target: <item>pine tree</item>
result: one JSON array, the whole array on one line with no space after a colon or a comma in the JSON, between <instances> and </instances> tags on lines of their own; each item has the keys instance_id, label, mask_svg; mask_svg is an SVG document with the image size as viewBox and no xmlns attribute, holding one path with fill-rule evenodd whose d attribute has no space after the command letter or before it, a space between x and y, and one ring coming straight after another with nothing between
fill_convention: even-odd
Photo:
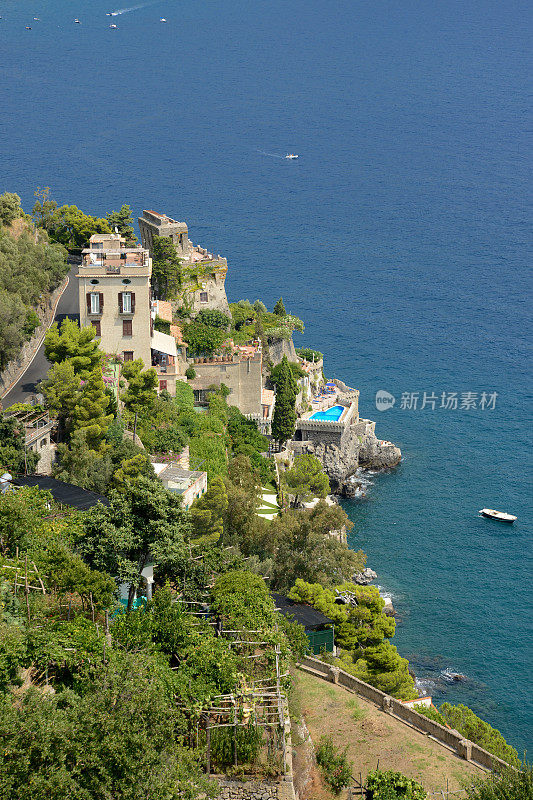
<instances>
[{"instance_id":1,"label":"pine tree","mask_svg":"<svg viewBox=\"0 0 533 800\"><path fill-rule=\"evenodd\" d=\"M138 413L149 410L154 404L157 399L157 394L156 390L157 382L157 374L155 369L151 368L143 371L144 364L141 358L136 360L124 363L122 370L122 376L128 380L128 387L122 395L122 399L127 409L133 413Z\"/></svg>"},{"instance_id":2,"label":"pine tree","mask_svg":"<svg viewBox=\"0 0 533 800\"><path fill-rule=\"evenodd\" d=\"M66 317L59 326L55 322L49 329L45 337L45 356L53 364L69 360L73 367L75 373L84 380L88 379L92 372L101 365L103 353L98 346L98 341L95 337L96 333L95 328L91 326L80 328L77 322Z\"/></svg>"},{"instance_id":3,"label":"pine tree","mask_svg":"<svg viewBox=\"0 0 533 800\"><path fill-rule=\"evenodd\" d=\"M106 410L109 404L109 398L105 392L101 368L96 368L89 376L82 389L80 397L74 408L72 417L74 430L84 429L85 436L87 443L91 449L97 451L101 448L108 426L113 419L112 415L106 415Z\"/></svg>"},{"instance_id":4,"label":"pine tree","mask_svg":"<svg viewBox=\"0 0 533 800\"><path fill-rule=\"evenodd\" d=\"M275 405L272 426L272 434L274 438L281 445L293 436L295 430L296 416L295 406L297 393L297 386L292 374L289 363L285 355L283 357L280 366L276 392Z\"/></svg>"}]
</instances>

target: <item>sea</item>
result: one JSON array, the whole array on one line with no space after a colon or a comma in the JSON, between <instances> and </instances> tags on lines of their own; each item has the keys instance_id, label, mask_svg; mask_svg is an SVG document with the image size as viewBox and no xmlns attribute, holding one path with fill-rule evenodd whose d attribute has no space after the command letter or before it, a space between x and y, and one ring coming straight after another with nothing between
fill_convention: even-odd
<instances>
[{"instance_id":1,"label":"sea","mask_svg":"<svg viewBox=\"0 0 533 800\"><path fill-rule=\"evenodd\" d=\"M16 191L30 212L37 187L49 186L54 198L100 216L126 202L136 211L155 209L187 222L192 240L229 259L229 298L263 299L270 308L281 295L288 310L304 319L306 330L295 342L324 352L326 373L360 389L360 414L376 421L377 436L398 443L404 456L400 466L389 474L365 474L366 494L343 504L354 525L350 546L364 548L382 591L390 595L399 616L395 644L411 662L421 689L439 702L465 703L498 729L519 752L532 751L531 646L532 493L531 488L531 268L528 153L531 6L523 0L335 0L161 0L114 8L113 0L2 0L0 7L0 190ZM481 518L477 511L486 506L515 514L518 522L511 526ZM389 399L377 409L376 394Z\"/></svg>"}]
</instances>

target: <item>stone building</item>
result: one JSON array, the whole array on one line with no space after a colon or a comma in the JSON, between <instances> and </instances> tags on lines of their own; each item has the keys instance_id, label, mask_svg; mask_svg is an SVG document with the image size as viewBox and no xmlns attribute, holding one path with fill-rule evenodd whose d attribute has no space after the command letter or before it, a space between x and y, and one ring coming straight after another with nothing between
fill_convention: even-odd
<instances>
[{"instance_id":1,"label":"stone building","mask_svg":"<svg viewBox=\"0 0 533 800\"><path fill-rule=\"evenodd\" d=\"M180 365L184 362L178 358L176 339L170 335L153 330L153 322L156 313L151 300L151 261L148 251L142 247L127 247L124 238L117 234L94 234L90 240L90 246L82 251L82 260L78 273L80 326L93 325L105 353L118 356L125 362L141 358L146 368L154 366L158 373L160 389L175 390L175 382L180 374Z\"/></svg>"},{"instance_id":2,"label":"stone building","mask_svg":"<svg viewBox=\"0 0 533 800\"><path fill-rule=\"evenodd\" d=\"M185 222L179 222L163 214L150 210L143 210L143 215L138 218L142 244L153 255L154 236L167 237L171 239L182 262L182 269L187 277L180 300L175 305L188 305L193 315L203 309L217 309L229 315L229 307L225 290L225 280L227 272L227 260L219 255L215 256L204 248L193 245L188 236L188 229Z\"/></svg>"},{"instance_id":3,"label":"stone building","mask_svg":"<svg viewBox=\"0 0 533 800\"><path fill-rule=\"evenodd\" d=\"M235 347L231 354L207 359L195 359L193 366L197 376L191 383L197 404L204 404L209 390L212 386L220 387L223 383L231 392L227 398L228 405L234 405L247 417L256 421L261 432L265 434L270 433L274 401L274 393L264 388L262 374L262 352L260 343L247 346Z\"/></svg>"}]
</instances>

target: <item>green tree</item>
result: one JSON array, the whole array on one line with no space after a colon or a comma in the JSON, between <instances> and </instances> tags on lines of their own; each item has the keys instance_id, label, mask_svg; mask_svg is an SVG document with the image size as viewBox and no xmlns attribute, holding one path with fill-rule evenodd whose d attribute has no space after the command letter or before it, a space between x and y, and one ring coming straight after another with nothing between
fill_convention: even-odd
<instances>
[{"instance_id":1,"label":"green tree","mask_svg":"<svg viewBox=\"0 0 533 800\"><path fill-rule=\"evenodd\" d=\"M138 453L130 458L122 460L118 469L114 472L113 479L113 486L119 491L128 493L131 483L136 481L142 476L149 478L155 479L155 473L153 467L147 454L143 451Z\"/></svg>"},{"instance_id":2,"label":"green tree","mask_svg":"<svg viewBox=\"0 0 533 800\"><path fill-rule=\"evenodd\" d=\"M179 291L181 284L181 261L177 254L176 249L170 237L164 237L154 236L153 240L152 255L152 286L154 293L157 298L162 300L175 299Z\"/></svg>"},{"instance_id":3,"label":"green tree","mask_svg":"<svg viewBox=\"0 0 533 800\"><path fill-rule=\"evenodd\" d=\"M39 387L45 398L47 406L52 414L58 417L59 437L63 440L69 431L70 432L73 413L81 391L81 379L75 372L72 360L68 359L64 361L53 363L45 380L41 382Z\"/></svg>"},{"instance_id":4,"label":"green tree","mask_svg":"<svg viewBox=\"0 0 533 800\"><path fill-rule=\"evenodd\" d=\"M285 307L283 301L284 300L280 297L278 301L276 303L274 307L273 313L278 316L282 317L286 316L286 312Z\"/></svg>"},{"instance_id":5,"label":"green tree","mask_svg":"<svg viewBox=\"0 0 533 800\"><path fill-rule=\"evenodd\" d=\"M73 205L56 208L48 222L48 232L52 240L57 242L67 247L71 246L82 247L87 245L92 235L99 233L112 233L107 220L86 214Z\"/></svg>"},{"instance_id":6,"label":"green tree","mask_svg":"<svg viewBox=\"0 0 533 800\"><path fill-rule=\"evenodd\" d=\"M25 444L25 434L23 425L13 418L7 417L0 412L0 467L2 471L9 470L16 473L34 472L36 466L39 460L39 455L30 450L26 451Z\"/></svg>"},{"instance_id":7,"label":"green tree","mask_svg":"<svg viewBox=\"0 0 533 800\"><path fill-rule=\"evenodd\" d=\"M297 393L297 388L286 356L283 356L280 366L279 374L276 392L275 405L272 424L272 436L281 446L293 435L295 430L296 416L295 405Z\"/></svg>"},{"instance_id":8,"label":"green tree","mask_svg":"<svg viewBox=\"0 0 533 800\"><path fill-rule=\"evenodd\" d=\"M362 551L353 551L343 542L330 535L330 531L339 530L345 524L349 530L350 524L340 506L332 508L320 502L312 511L302 510L288 510L280 517L273 520L269 526L269 551L258 551L259 555L273 555L272 578L272 587L279 591L288 591L299 579L324 586L343 583L364 567L365 557Z\"/></svg>"},{"instance_id":9,"label":"green tree","mask_svg":"<svg viewBox=\"0 0 533 800\"><path fill-rule=\"evenodd\" d=\"M98 341L95 337L95 330L93 326L80 328L77 322L66 317L60 324L53 323L45 337L45 356L53 364L69 360L72 365L75 373L83 380L87 380L97 367L101 366L103 354L98 345Z\"/></svg>"},{"instance_id":10,"label":"green tree","mask_svg":"<svg viewBox=\"0 0 533 800\"><path fill-rule=\"evenodd\" d=\"M0 288L0 369L4 370L7 365L19 352L26 338L23 329L27 313L27 309L20 297L16 294L11 294L7 291Z\"/></svg>"},{"instance_id":11,"label":"green tree","mask_svg":"<svg viewBox=\"0 0 533 800\"><path fill-rule=\"evenodd\" d=\"M223 534L224 520L228 507L228 498L226 488L222 477L216 476L210 481L206 493L195 501L190 511L193 525L193 532L195 539L206 538L210 541L217 542Z\"/></svg>"},{"instance_id":12,"label":"green tree","mask_svg":"<svg viewBox=\"0 0 533 800\"><path fill-rule=\"evenodd\" d=\"M445 702L440 706L439 711L448 725L462 734L465 738L469 739L499 758L516 767L520 767L520 760L516 749L507 743L501 733L479 717L469 708L462 704L455 706Z\"/></svg>"},{"instance_id":13,"label":"green tree","mask_svg":"<svg viewBox=\"0 0 533 800\"><path fill-rule=\"evenodd\" d=\"M106 394L101 368L97 367L88 377L83 386L72 413L72 422L74 430L83 429L87 443L92 450L99 451L104 443L107 429L114 416L106 414L106 410L109 403L109 398Z\"/></svg>"},{"instance_id":14,"label":"green tree","mask_svg":"<svg viewBox=\"0 0 533 800\"><path fill-rule=\"evenodd\" d=\"M303 377L305 373L297 362L289 362L290 369L295 382L297 382L299 378ZM273 385L277 386L279 376L281 369L281 363L272 368L270 372L270 380Z\"/></svg>"},{"instance_id":15,"label":"green tree","mask_svg":"<svg viewBox=\"0 0 533 800\"><path fill-rule=\"evenodd\" d=\"M80 428L72 433L69 444L63 443L58 444L58 462L54 469L54 476L58 479L98 493L105 493L113 474L113 465L109 453L98 452L91 447L87 440L87 428Z\"/></svg>"},{"instance_id":16,"label":"green tree","mask_svg":"<svg viewBox=\"0 0 533 800\"><path fill-rule=\"evenodd\" d=\"M327 476L324 472L320 460L311 454L303 454L295 457L293 466L283 474L283 483L289 493L295 495L295 506L301 500L309 500L315 497L321 498L325 498L330 490L329 480Z\"/></svg>"},{"instance_id":17,"label":"green tree","mask_svg":"<svg viewBox=\"0 0 533 800\"><path fill-rule=\"evenodd\" d=\"M167 567L177 574L182 574L188 564L188 547L184 544L190 539L191 527L189 514L182 509L180 496L170 492L160 483L141 476L135 483L131 483L127 494L112 493L110 507L95 506L85 516L84 529L77 546L91 568L109 573L121 582L131 583L130 601L134 590L141 587L140 573L151 557L162 571Z\"/></svg>"},{"instance_id":18,"label":"green tree","mask_svg":"<svg viewBox=\"0 0 533 800\"><path fill-rule=\"evenodd\" d=\"M139 413L148 412L154 405L157 399L156 387L158 382L156 369L152 368L145 370L142 358L123 364L122 375L128 382L128 387L122 395L122 399L126 408L133 413Z\"/></svg>"},{"instance_id":19,"label":"green tree","mask_svg":"<svg viewBox=\"0 0 533 800\"><path fill-rule=\"evenodd\" d=\"M9 192L4 192L0 197L0 224L8 226L16 219L24 216L24 213L21 207L21 199L17 194Z\"/></svg>"},{"instance_id":20,"label":"green tree","mask_svg":"<svg viewBox=\"0 0 533 800\"><path fill-rule=\"evenodd\" d=\"M189 366L185 371L185 375L188 380L193 380L196 376L196 370L191 366Z\"/></svg>"},{"instance_id":21,"label":"green tree","mask_svg":"<svg viewBox=\"0 0 533 800\"><path fill-rule=\"evenodd\" d=\"M110 228L114 232L116 228L119 234L125 238L128 243L132 244L137 240L134 231L132 210L130 206L126 204L123 204L119 211L111 211L106 215L106 219Z\"/></svg>"},{"instance_id":22,"label":"green tree","mask_svg":"<svg viewBox=\"0 0 533 800\"><path fill-rule=\"evenodd\" d=\"M32 210L33 218L36 225L48 231L52 224L53 218L58 206L57 202L50 199L50 187L38 187L34 194L36 201Z\"/></svg>"}]
</instances>

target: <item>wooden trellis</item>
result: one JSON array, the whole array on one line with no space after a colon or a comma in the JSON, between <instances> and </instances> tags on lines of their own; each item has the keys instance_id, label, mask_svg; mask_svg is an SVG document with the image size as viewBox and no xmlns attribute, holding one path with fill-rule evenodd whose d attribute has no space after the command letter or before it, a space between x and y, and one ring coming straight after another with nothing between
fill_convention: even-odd
<instances>
[{"instance_id":1,"label":"wooden trellis","mask_svg":"<svg viewBox=\"0 0 533 800\"><path fill-rule=\"evenodd\" d=\"M0 564L0 570L10 570L14 571L13 582L15 597L19 588L23 588L26 600L26 604L28 620L30 623L30 616L29 593L30 589L42 592L43 596L46 595L46 589L35 563L31 561L32 568L28 568L28 558L26 554L23 565L19 565L17 557L17 566L11 564L3 563ZM39 587L29 582L33 580L39 581Z\"/></svg>"}]
</instances>

